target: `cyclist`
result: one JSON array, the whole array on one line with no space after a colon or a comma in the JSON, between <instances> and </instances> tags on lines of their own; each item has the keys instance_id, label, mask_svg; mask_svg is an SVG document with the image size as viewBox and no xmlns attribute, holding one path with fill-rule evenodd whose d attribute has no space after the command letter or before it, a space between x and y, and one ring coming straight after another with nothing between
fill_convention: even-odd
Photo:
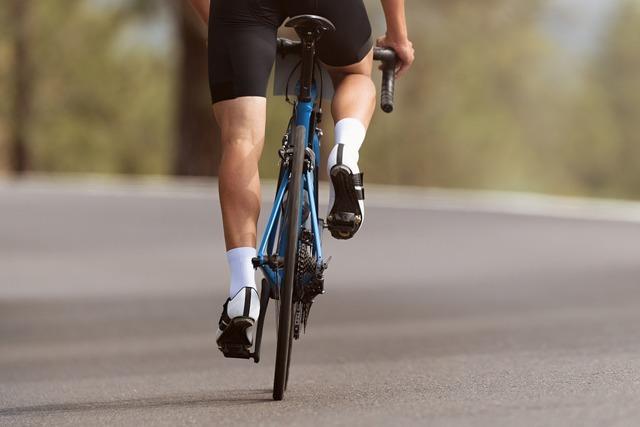
<instances>
[{"instance_id":1,"label":"cyclist","mask_svg":"<svg viewBox=\"0 0 640 427\"><path fill-rule=\"evenodd\" d=\"M239 340L238 344L252 345L252 326L243 331L228 327L232 318L242 316L258 319L259 303L252 260L256 255L257 222L261 204L258 164L263 147L265 134L267 81L276 56L276 32L287 16L310 14L323 16L333 22L337 31L324 33L318 48L318 56L330 73L335 89L331 110L335 125L335 144L329 156L327 170L330 177L330 194L327 226L335 238L349 239L358 231L362 222L350 224L350 231L345 233L343 222L339 224L337 218L364 217L362 178L358 165L359 151L375 108L376 100L375 87L371 79L373 52L372 32L363 0L189 0L208 26L209 79L214 115L221 130L222 157L219 169L219 192L230 277L229 297L224 305L217 335L218 342L224 334L226 340ZM408 38L403 0L381 0L387 25L386 34L377 40L377 45L394 49L398 57L397 76L402 76L414 61L414 50Z\"/></svg>"}]
</instances>

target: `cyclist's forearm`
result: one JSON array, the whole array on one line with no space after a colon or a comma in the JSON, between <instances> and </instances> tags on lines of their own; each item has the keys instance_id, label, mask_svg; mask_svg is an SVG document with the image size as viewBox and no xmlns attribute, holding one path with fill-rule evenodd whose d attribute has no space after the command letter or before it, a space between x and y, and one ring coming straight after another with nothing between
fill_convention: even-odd
<instances>
[{"instance_id":1,"label":"cyclist's forearm","mask_svg":"<svg viewBox=\"0 0 640 427\"><path fill-rule=\"evenodd\" d=\"M189 0L192 6L197 12L206 25L208 24L209 16L210 4L210 0Z\"/></svg>"},{"instance_id":2,"label":"cyclist's forearm","mask_svg":"<svg viewBox=\"0 0 640 427\"><path fill-rule=\"evenodd\" d=\"M387 28L387 36L397 40L405 39L408 37L405 13L405 0L381 0L382 6L384 11Z\"/></svg>"}]
</instances>

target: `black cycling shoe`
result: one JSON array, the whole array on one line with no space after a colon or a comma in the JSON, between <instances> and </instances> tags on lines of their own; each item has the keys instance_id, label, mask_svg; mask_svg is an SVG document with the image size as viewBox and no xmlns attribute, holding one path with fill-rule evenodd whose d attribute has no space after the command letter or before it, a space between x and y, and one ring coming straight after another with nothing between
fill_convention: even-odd
<instances>
[{"instance_id":1,"label":"black cycling shoe","mask_svg":"<svg viewBox=\"0 0 640 427\"><path fill-rule=\"evenodd\" d=\"M353 237L362 225L364 216L360 206L359 201L364 200L363 173L353 174L350 168L341 163L340 147L338 153L338 163L331 168L330 173L330 178L333 185L335 196L334 202L327 217L327 225L330 232L333 237L339 239L349 239Z\"/></svg>"},{"instance_id":2,"label":"black cycling shoe","mask_svg":"<svg viewBox=\"0 0 640 427\"><path fill-rule=\"evenodd\" d=\"M216 341L219 348L225 357L249 359L250 355L250 350L253 343L253 328L259 315L260 307L258 295L255 289L248 287L242 289L232 298L227 299L223 306L223 311L220 318Z\"/></svg>"}]
</instances>

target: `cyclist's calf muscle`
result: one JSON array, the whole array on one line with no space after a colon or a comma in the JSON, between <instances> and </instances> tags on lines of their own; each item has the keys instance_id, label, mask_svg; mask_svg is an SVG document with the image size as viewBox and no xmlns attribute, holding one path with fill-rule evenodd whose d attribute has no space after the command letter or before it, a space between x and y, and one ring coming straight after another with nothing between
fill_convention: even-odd
<instances>
[{"instance_id":1,"label":"cyclist's calf muscle","mask_svg":"<svg viewBox=\"0 0 640 427\"><path fill-rule=\"evenodd\" d=\"M376 91L371 76L373 60L373 50L367 56L358 63L343 67L336 67L326 66L332 78L334 86L335 92L331 108L333 118L335 122L345 118L355 118L361 121L366 128L369 124L375 108L375 103Z\"/></svg>"},{"instance_id":2,"label":"cyclist's calf muscle","mask_svg":"<svg viewBox=\"0 0 640 427\"><path fill-rule=\"evenodd\" d=\"M258 166L264 143L266 108L266 99L262 97L242 97L213 104L213 111L221 130L222 157L219 172L219 191L224 229L225 241L227 250L242 247L255 247L257 230L256 224L259 216L261 199Z\"/></svg>"}]
</instances>

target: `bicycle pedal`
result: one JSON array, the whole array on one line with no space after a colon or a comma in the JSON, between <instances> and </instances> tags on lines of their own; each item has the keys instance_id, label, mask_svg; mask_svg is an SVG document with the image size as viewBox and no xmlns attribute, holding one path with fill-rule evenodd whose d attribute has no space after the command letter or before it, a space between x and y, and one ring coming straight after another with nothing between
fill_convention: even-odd
<instances>
[{"instance_id":1,"label":"bicycle pedal","mask_svg":"<svg viewBox=\"0 0 640 427\"><path fill-rule=\"evenodd\" d=\"M333 237L340 239L349 239L354 235L362 221L361 215L347 212L337 212L329 216L327 222L329 230Z\"/></svg>"},{"instance_id":2,"label":"bicycle pedal","mask_svg":"<svg viewBox=\"0 0 640 427\"><path fill-rule=\"evenodd\" d=\"M240 358L247 359L251 357L250 348L251 350L252 343L250 339L247 335L247 329L255 325L255 321L248 317L235 317L218 338L217 343L218 347L222 352L225 357L234 358Z\"/></svg>"},{"instance_id":3,"label":"bicycle pedal","mask_svg":"<svg viewBox=\"0 0 640 427\"><path fill-rule=\"evenodd\" d=\"M252 357L252 353L250 351L250 347L245 346L240 344L224 344L219 347L223 354L227 358L231 358L248 359Z\"/></svg>"}]
</instances>

